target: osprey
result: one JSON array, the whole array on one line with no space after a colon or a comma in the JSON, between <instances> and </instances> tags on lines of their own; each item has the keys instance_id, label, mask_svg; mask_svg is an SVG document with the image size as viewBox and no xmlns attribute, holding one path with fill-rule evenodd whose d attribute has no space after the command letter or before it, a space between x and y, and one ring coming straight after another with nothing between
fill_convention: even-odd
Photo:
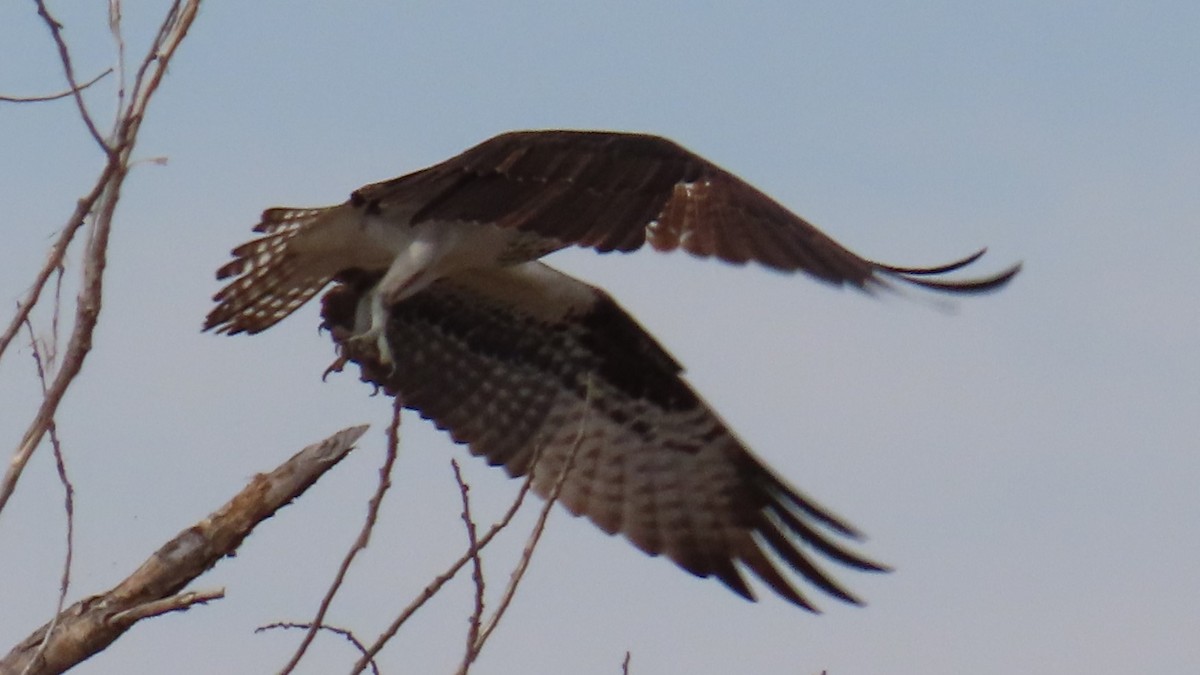
<instances>
[{"instance_id":1,"label":"osprey","mask_svg":"<svg viewBox=\"0 0 1200 675\"><path fill-rule=\"evenodd\" d=\"M667 139L650 135L584 131L525 131L502 134L429 168L360 188L345 203L327 208L268 208L254 230L262 236L232 250L233 260L218 270L217 279L234 279L216 294L204 328L232 334L261 332L288 316L331 282L339 282L323 299L323 319L340 348L339 368L347 359L359 363L364 376L514 477L533 473L533 489L545 498L560 484L559 500L575 515L585 515L606 533L622 533L644 553L666 556L693 575L714 576L743 598L755 598L741 571L747 570L784 598L814 610L777 563L841 600L859 602L813 562L814 554L862 571L887 569L847 549L837 538L857 539L859 533L780 478L741 443L682 377L682 367L605 292L536 260L573 244L602 252L635 250L648 243L658 251L680 250L737 264L753 261L783 272L802 271L823 281L869 291L899 282L951 293L985 292L1005 285L1019 270L1019 264L993 276L959 281L941 277L979 259L983 250L948 265L914 268L880 264L854 254L748 183Z\"/></svg>"}]
</instances>

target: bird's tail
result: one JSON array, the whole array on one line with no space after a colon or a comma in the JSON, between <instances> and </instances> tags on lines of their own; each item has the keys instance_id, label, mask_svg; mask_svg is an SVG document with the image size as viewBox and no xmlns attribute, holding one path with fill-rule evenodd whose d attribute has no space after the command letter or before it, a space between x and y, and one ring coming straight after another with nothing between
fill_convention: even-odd
<instances>
[{"instance_id":1,"label":"bird's tail","mask_svg":"<svg viewBox=\"0 0 1200 675\"><path fill-rule=\"evenodd\" d=\"M294 249L293 239L331 208L304 209L274 208L264 212L261 221L253 230L265 235L232 249L234 259L217 270L217 279L236 277L213 297L217 304L207 316L203 329L229 334L261 332L297 310L332 279L332 275L317 266L305 263Z\"/></svg>"}]
</instances>

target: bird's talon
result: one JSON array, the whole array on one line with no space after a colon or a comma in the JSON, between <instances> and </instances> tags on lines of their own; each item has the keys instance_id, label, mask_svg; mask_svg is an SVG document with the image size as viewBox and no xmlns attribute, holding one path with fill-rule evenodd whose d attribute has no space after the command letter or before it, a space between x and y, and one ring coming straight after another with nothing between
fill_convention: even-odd
<instances>
[{"instance_id":1,"label":"bird's talon","mask_svg":"<svg viewBox=\"0 0 1200 675\"><path fill-rule=\"evenodd\" d=\"M325 370L322 375L322 381L325 382L331 373L341 373L349 359L343 354L339 353L339 355Z\"/></svg>"}]
</instances>

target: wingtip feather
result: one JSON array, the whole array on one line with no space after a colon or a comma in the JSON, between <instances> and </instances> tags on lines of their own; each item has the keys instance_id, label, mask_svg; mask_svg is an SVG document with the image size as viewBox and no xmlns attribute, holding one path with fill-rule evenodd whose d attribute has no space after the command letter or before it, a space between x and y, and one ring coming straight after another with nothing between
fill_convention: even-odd
<instances>
[{"instance_id":1,"label":"wingtip feather","mask_svg":"<svg viewBox=\"0 0 1200 675\"><path fill-rule=\"evenodd\" d=\"M923 267L907 267L884 264L876 262L873 263L878 269L913 285L937 291L953 293L982 293L997 290L1008 284L1021 270L1023 264L1019 262L996 274L984 277L959 280L933 279L928 277L937 277L960 270L978 261L988 250L985 246L968 256L942 265Z\"/></svg>"}]
</instances>

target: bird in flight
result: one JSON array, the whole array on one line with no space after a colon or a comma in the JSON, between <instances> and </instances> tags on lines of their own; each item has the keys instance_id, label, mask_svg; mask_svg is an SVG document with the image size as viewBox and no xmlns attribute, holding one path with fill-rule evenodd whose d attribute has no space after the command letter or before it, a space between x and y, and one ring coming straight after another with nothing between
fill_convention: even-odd
<instances>
[{"instance_id":1,"label":"bird in flight","mask_svg":"<svg viewBox=\"0 0 1200 675\"><path fill-rule=\"evenodd\" d=\"M752 262L783 272L802 271L824 282L871 291L901 283L949 293L977 293L1001 288L1020 270L1019 264L991 276L953 280L943 277L976 261L984 251L935 267L902 267L874 262L856 255L748 183L673 142L657 136L614 132L549 130L512 132L496 136L434 166L355 190L344 204L319 208L274 208L264 211L255 239L236 248L216 277L232 280L216 294L204 328L224 333L259 333L288 316L332 282L336 285L323 297L323 319L341 350L338 365L354 360L368 379L514 477L532 473L533 491L559 501L609 534L621 533L644 553L666 556L692 575L717 578L737 594L755 599L742 571L747 571L791 603L815 611L788 572L849 603L859 601L814 562L820 557L863 571L887 569L846 547L857 531L785 481L748 449L683 379L681 365L603 290L553 269L538 258L570 246L628 253L647 244L659 251L679 250L736 264Z\"/></svg>"}]
</instances>

